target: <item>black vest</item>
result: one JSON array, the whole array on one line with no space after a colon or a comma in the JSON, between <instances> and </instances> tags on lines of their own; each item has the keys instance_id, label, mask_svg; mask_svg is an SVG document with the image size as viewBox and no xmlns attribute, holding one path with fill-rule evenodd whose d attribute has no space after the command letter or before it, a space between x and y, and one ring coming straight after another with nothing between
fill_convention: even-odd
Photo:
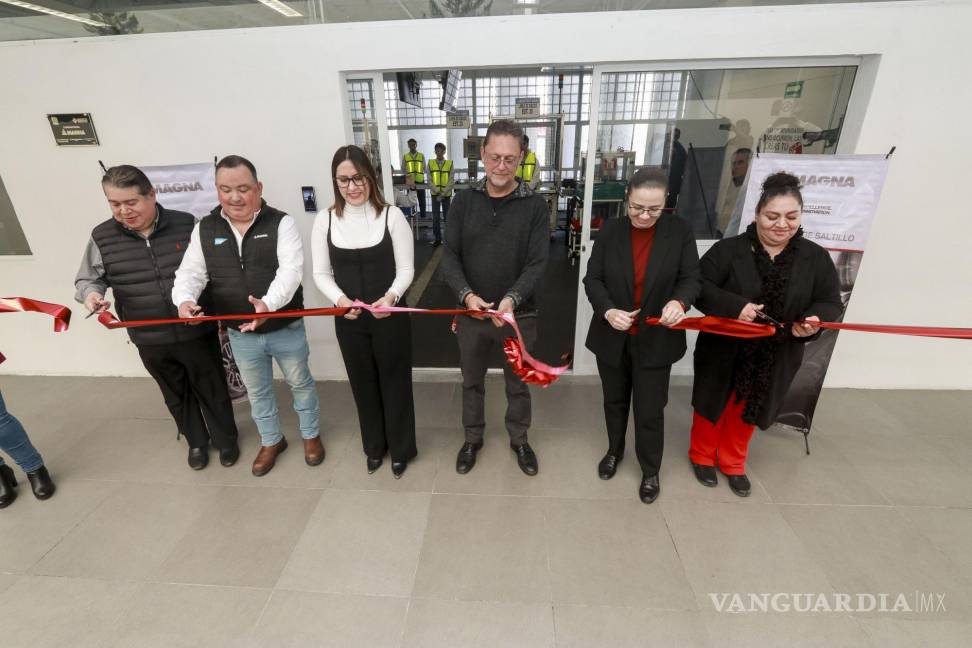
<instances>
[{"instance_id":1,"label":"black vest","mask_svg":"<svg viewBox=\"0 0 972 648\"><path fill-rule=\"evenodd\" d=\"M240 252L230 224L222 217L220 206L215 209L200 222L199 235L209 277L210 296L213 303L213 314L253 313L254 309L247 299L250 295L261 299L274 279L279 266L277 254L277 240L280 221L286 214L263 203L262 207L244 236ZM299 318L266 319L257 332L268 333L285 327ZM298 286L293 298L281 310L303 309L302 287ZM237 329L247 321L227 321L224 325Z\"/></svg>"},{"instance_id":2,"label":"black vest","mask_svg":"<svg viewBox=\"0 0 972 648\"><path fill-rule=\"evenodd\" d=\"M121 320L174 318L179 316L171 296L175 274L187 249L195 221L191 214L163 209L162 205L157 205L158 217L155 229L147 239L126 228L112 218L102 223L92 230L92 237L102 256L106 279L113 291L117 313ZM127 328L131 340L138 345L170 344L197 338L213 331L215 326L212 322L191 327L180 324Z\"/></svg>"},{"instance_id":3,"label":"black vest","mask_svg":"<svg viewBox=\"0 0 972 648\"><path fill-rule=\"evenodd\" d=\"M370 305L385 295L395 278L396 272L394 249L388 227L388 208L386 206L384 234L380 242L372 247L353 249L339 248L333 244L331 236L332 212L328 212L329 222L327 239L329 255L336 283L350 300L357 299Z\"/></svg>"}]
</instances>

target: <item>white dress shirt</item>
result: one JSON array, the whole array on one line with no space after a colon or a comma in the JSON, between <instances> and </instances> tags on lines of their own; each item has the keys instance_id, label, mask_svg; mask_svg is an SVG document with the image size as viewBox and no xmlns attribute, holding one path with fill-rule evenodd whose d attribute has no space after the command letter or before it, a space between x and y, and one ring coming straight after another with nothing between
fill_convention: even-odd
<instances>
[{"instance_id":1,"label":"white dress shirt","mask_svg":"<svg viewBox=\"0 0 972 648\"><path fill-rule=\"evenodd\" d=\"M385 227L385 210L378 214L370 202L360 206L346 204L341 218L334 214L330 216L332 242L336 247L346 249L360 249L374 246L382 241ZM414 244L410 227L399 207L391 206L388 213L388 229L392 240L396 272L394 280L387 291L396 296L396 301L402 297L412 282L414 275ZM345 295L334 279L327 240L329 225L329 212L319 212L315 219L311 237L314 281L327 300L336 304L343 295L353 300L362 297L357 295Z\"/></svg>"},{"instance_id":2,"label":"white dress shirt","mask_svg":"<svg viewBox=\"0 0 972 648\"><path fill-rule=\"evenodd\" d=\"M284 215L278 225L276 250L278 265L274 279L269 286L265 295L257 297L265 303L270 312L275 312L290 302L301 283L303 272L303 255L301 238L294 219L289 215ZM190 242L179 268L176 272L172 295L173 303L177 306L186 301L196 302L209 280L208 271L200 240L198 221L193 230ZM238 251L242 255L243 236L222 211L221 216L228 223L236 241Z\"/></svg>"}]
</instances>

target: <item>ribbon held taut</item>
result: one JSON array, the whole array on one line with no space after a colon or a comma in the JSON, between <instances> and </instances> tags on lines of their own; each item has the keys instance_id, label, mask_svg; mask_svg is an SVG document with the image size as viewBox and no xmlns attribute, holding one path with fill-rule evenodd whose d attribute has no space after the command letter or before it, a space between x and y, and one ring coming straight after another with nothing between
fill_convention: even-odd
<instances>
[{"instance_id":1,"label":"ribbon held taut","mask_svg":"<svg viewBox=\"0 0 972 648\"><path fill-rule=\"evenodd\" d=\"M952 339L972 339L972 328L886 325L798 320L792 323L809 324L828 329L891 334ZM741 338L755 338L772 336L777 331L773 325L747 322L735 319L712 316L684 318L677 324L670 327L675 329L694 330ZM650 325L661 325L660 318L646 317L644 323Z\"/></svg>"},{"instance_id":2,"label":"ribbon held taut","mask_svg":"<svg viewBox=\"0 0 972 648\"><path fill-rule=\"evenodd\" d=\"M338 307L242 314L198 316L191 318L175 318L119 321L112 313L106 311L99 314L98 321L110 329L173 324L185 324L207 321L251 321L255 319L268 319L319 316L342 316L353 308L365 310L374 314L389 314L400 313L483 316L497 317L511 326L516 336L507 339L504 344L504 352L513 370L524 382L545 387L553 382L568 369L568 365L555 367L537 360L527 351L525 342L513 314L489 310L484 311L464 309L427 309L393 306L376 307L356 300L351 307Z\"/></svg>"}]
</instances>

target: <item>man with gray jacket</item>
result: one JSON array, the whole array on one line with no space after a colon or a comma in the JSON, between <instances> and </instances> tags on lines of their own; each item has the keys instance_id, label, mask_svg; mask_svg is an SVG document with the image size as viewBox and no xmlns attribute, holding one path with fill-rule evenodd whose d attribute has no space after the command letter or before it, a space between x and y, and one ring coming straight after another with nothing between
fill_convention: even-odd
<instances>
[{"instance_id":1,"label":"man with gray jacket","mask_svg":"<svg viewBox=\"0 0 972 648\"><path fill-rule=\"evenodd\" d=\"M95 227L89 240L75 282L77 300L93 313L108 309L112 304L104 298L108 288L112 289L120 320L165 319L179 316L170 296L176 271L188 247L195 220L191 214L167 209L157 203L154 187L142 171L134 166L120 165L107 170L102 180L102 186L113 216ZM197 326L179 324L136 327L127 329L145 367L158 384L180 434L185 436L189 444L188 463L193 470L201 470L208 464L210 444L217 449L222 466L232 466L239 457L238 434L224 373L216 325L210 322Z\"/></svg>"},{"instance_id":2,"label":"man with gray jacket","mask_svg":"<svg viewBox=\"0 0 972 648\"><path fill-rule=\"evenodd\" d=\"M485 166L485 178L456 195L450 210L441 265L443 276L455 293L459 302L471 310L495 309L502 313L514 313L528 347L534 344L537 334L535 292L543 276L549 251L548 210L545 201L514 175L523 156L521 127L512 120L497 120L488 127L480 154ZM456 327L463 380L463 422L465 441L457 456L456 471L465 475L475 464L478 451L482 446L485 424L485 379L490 357L513 332L499 318L458 317ZM531 398L527 387L504 361L504 373L508 405L505 420L513 451L523 473L533 476L539 471L537 457L528 442L527 434L531 421Z\"/></svg>"}]
</instances>

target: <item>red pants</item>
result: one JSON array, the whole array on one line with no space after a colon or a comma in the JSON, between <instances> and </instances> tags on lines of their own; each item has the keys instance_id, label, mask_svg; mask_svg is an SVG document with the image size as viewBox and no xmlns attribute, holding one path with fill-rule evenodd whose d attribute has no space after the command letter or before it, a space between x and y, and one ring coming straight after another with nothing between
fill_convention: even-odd
<instances>
[{"instance_id":1,"label":"red pants","mask_svg":"<svg viewBox=\"0 0 972 648\"><path fill-rule=\"evenodd\" d=\"M718 466L722 473L728 475L740 475L745 473L744 465L747 457L748 448L755 426L744 422L741 417L745 406L745 402L735 402L735 395L731 395L718 421L714 424L696 412L694 413L689 457L694 464L710 466Z\"/></svg>"}]
</instances>

